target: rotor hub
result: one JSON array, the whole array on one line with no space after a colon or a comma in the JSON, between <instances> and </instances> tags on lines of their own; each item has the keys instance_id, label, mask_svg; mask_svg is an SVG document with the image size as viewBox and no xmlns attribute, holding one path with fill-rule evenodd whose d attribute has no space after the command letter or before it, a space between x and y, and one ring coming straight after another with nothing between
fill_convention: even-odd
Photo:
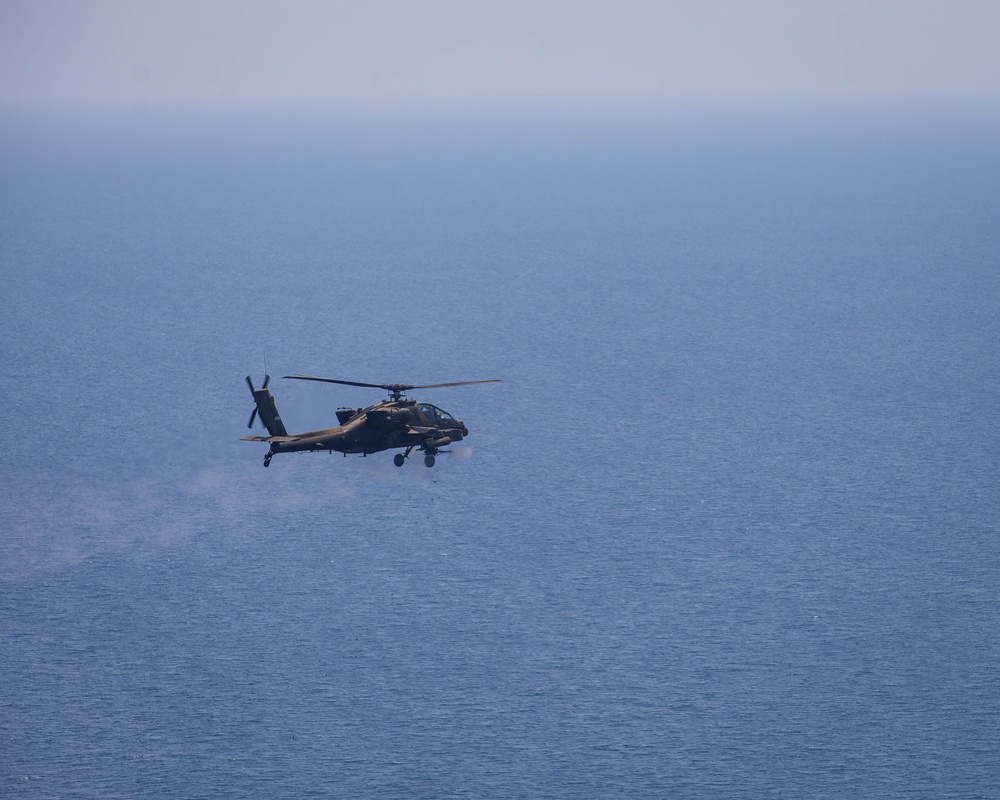
<instances>
[{"instance_id":1,"label":"rotor hub","mask_svg":"<svg viewBox=\"0 0 1000 800\"><path fill-rule=\"evenodd\" d=\"M389 392L391 401L398 401L404 398L406 392L417 387L413 385L399 384L386 384L379 387Z\"/></svg>"}]
</instances>

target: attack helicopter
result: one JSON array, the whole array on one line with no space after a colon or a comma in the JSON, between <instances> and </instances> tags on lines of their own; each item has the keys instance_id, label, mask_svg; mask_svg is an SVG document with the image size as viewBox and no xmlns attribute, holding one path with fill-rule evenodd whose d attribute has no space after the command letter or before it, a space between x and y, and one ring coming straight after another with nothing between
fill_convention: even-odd
<instances>
[{"instance_id":1,"label":"attack helicopter","mask_svg":"<svg viewBox=\"0 0 1000 800\"><path fill-rule=\"evenodd\" d=\"M245 377L255 403L248 425L251 430L258 417L269 436L243 436L242 441L260 441L269 443L270 447L262 462L267 468L275 454L290 452L335 452L366 455L390 449L405 449L404 453L394 454L393 463L401 468L414 448L424 453L424 463L429 468L434 466L436 457L444 447L467 436L469 432L465 424L437 406L407 398L405 393L415 389L431 389L503 382L499 380L468 381L427 385L391 384L374 384L303 375L285 375L285 379L303 380L379 389L389 392L388 399L366 408L340 408L335 412L339 423L337 427L294 434L288 434L276 407L274 397L268 389L270 376L266 374L261 388L256 389L250 376Z\"/></svg>"}]
</instances>

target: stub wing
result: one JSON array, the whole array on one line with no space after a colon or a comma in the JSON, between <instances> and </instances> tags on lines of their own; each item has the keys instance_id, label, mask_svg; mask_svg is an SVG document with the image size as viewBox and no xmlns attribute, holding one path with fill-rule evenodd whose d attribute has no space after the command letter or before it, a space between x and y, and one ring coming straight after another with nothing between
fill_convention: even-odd
<instances>
[{"instance_id":1,"label":"stub wing","mask_svg":"<svg viewBox=\"0 0 1000 800\"><path fill-rule=\"evenodd\" d=\"M272 436L268 437L258 436L248 436L240 438L241 441L259 441L273 443L285 443L295 441L297 437L287 436Z\"/></svg>"},{"instance_id":2,"label":"stub wing","mask_svg":"<svg viewBox=\"0 0 1000 800\"><path fill-rule=\"evenodd\" d=\"M436 430L436 428L419 426L407 426L404 432L408 435L415 436L422 436L427 435Z\"/></svg>"}]
</instances>

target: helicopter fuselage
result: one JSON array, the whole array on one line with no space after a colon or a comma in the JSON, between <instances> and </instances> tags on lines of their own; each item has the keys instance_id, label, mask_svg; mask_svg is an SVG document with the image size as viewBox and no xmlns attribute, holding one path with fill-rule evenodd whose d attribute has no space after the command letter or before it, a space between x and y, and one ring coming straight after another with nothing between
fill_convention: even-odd
<instances>
[{"instance_id":1,"label":"helicopter fuselage","mask_svg":"<svg viewBox=\"0 0 1000 800\"><path fill-rule=\"evenodd\" d=\"M286 452L328 451L349 454L370 454L394 448L421 447L430 444L434 450L460 440L469 434L463 423L435 406L410 400L400 400L380 403L363 409L338 411L338 417L348 411L351 415L338 427L300 433L283 437L244 437L248 439L270 441L273 453Z\"/></svg>"}]
</instances>

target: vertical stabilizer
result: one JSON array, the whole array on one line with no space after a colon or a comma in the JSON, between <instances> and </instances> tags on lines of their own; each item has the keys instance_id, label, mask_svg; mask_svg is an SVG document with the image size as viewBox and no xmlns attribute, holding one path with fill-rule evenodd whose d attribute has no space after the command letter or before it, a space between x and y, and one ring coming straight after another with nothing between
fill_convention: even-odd
<instances>
[{"instance_id":1,"label":"vertical stabilizer","mask_svg":"<svg viewBox=\"0 0 1000 800\"><path fill-rule=\"evenodd\" d=\"M288 435L277 409L274 398L267 387L270 379L270 375L265 375L264 385L259 389L255 389L250 376L245 377L255 402L255 407L251 415L248 427L252 428L255 418L259 417L261 422L271 436L284 436Z\"/></svg>"}]
</instances>

